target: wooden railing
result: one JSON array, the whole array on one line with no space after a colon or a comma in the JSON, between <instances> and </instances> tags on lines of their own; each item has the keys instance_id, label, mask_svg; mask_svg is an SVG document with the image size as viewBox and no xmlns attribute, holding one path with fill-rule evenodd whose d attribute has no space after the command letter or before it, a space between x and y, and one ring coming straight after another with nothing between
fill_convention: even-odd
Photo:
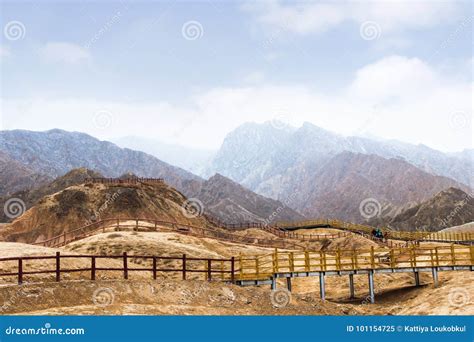
<instances>
[{"instance_id":1,"label":"wooden railing","mask_svg":"<svg viewBox=\"0 0 474 342\"><path fill-rule=\"evenodd\" d=\"M295 272L307 272L338 271L376 269L388 268L393 269L425 267L460 266L474 266L474 246L467 247L451 245L452 246L430 248L413 246L409 248L376 248L351 250L290 252L277 250L273 253L262 255L241 255L236 258L236 266L239 272L235 279L246 280L252 280L267 279L276 273Z\"/></svg>"},{"instance_id":2,"label":"wooden railing","mask_svg":"<svg viewBox=\"0 0 474 342\"><path fill-rule=\"evenodd\" d=\"M84 276L84 271L88 274L87 279L96 280L97 272L117 272L122 274L123 279L129 279L129 272L148 272L155 280L160 273L175 273L185 281L188 274L203 274L206 280L214 280L235 282L237 280L261 280L268 279L279 273L348 271L364 270L399 269L435 268L457 266L474 266L474 246L452 246L429 248L421 247L381 249L377 248L350 250L322 251L279 251L275 249L274 253L254 255L242 255L230 258L195 258L184 255L179 257L146 255L129 255L125 252L121 255L63 255L58 252L51 256L29 256L0 258L0 270L16 269L0 273L0 277L5 277L9 280L22 284L27 276L46 274L54 274L54 281L60 281L63 273L78 273ZM96 262L100 259L112 259L120 261L120 267L99 267ZM65 268L61 261L76 260L89 260L86 267L82 266ZM131 265L137 259L151 260L151 266L137 267ZM31 263L36 260L42 262L33 269L26 262ZM168 265L174 261L176 265Z\"/></svg>"},{"instance_id":3,"label":"wooden railing","mask_svg":"<svg viewBox=\"0 0 474 342\"><path fill-rule=\"evenodd\" d=\"M179 223L170 221L149 219L144 218L138 219L123 219L111 218L101 220L96 222L70 231L66 231L62 234L46 240L33 243L35 245L40 245L46 247L59 247L95 234L112 230L114 231L131 230L149 232L175 232L192 236L213 238L236 243L251 244L266 247L274 247L286 249L304 249L305 247L301 241L285 239L270 239L241 236L231 232L227 232L222 229L210 226L199 226ZM333 238L337 236L344 236L344 233L329 236L325 235L315 235L304 239L308 242L320 240L324 238Z\"/></svg>"},{"instance_id":4,"label":"wooden railing","mask_svg":"<svg viewBox=\"0 0 474 342\"><path fill-rule=\"evenodd\" d=\"M459 242L463 241L470 242L474 242L474 233L460 232L431 232L427 231L419 232L398 231L387 228L380 228L386 238L391 239L409 241L428 241L451 242ZM363 232L370 235L374 227L358 224L350 223L338 220L317 219L319 220L312 220L292 222L279 222L274 225L282 229L302 229L308 227L326 226L333 228L356 232Z\"/></svg>"},{"instance_id":5,"label":"wooden railing","mask_svg":"<svg viewBox=\"0 0 474 342\"><path fill-rule=\"evenodd\" d=\"M314 242L350 236L355 233L360 234L370 239L376 240L381 242L382 240L373 238L371 235L363 232L341 232L329 234L299 234L294 232L282 230L279 228L253 223L243 224L239 230L251 228L257 228L268 232L282 239L281 240L247 237L238 235L233 232L226 232L222 229L211 225L205 225L199 226L179 223L172 221L148 219L144 218L108 218L74 229L70 231L66 231L62 234L46 240L34 243L32 244L48 247L59 247L71 242L87 237L96 233L104 232L112 226L114 230L122 230L133 229L139 231L171 231L194 236L215 238L232 242L258 245L266 247L272 247L294 249L305 249L305 246L301 243ZM388 246L401 246L395 242L389 241ZM129 224L132 220L135 224Z\"/></svg>"},{"instance_id":6,"label":"wooden railing","mask_svg":"<svg viewBox=\"0 0 474 342\"><path fill-rule=\"evenodd\" d=\"M164 183L164 179L162 178L146 178L133 177L129 178L89 178L85 179L85 184L89 183L110 184L115 184L119 185L128 184L151 183L160 183L158 184Z\"/></svg>"},{"instance_id":7,"label":"wooden railing","mask_svg":"<svg viewBox=\"0 0 474 342\"><path fill-rule=\"evenodd\" d=\"M96 280L97 274L104 271L115 272L122 274L123 279L129 279L129 272L149 272L154 280L160 272L178 274L183 280L187 279L188 274L203 274L205 279L209 281L214 280L229 281L234 282L235 268L235 260L233 257L229 259L221 258L199 258L189 257L184 254L180 257L164 256L142 255L129 255L125 252L121 255L63 255L58 252L52 256L31 256L0 258L0 270L6 270L5 263L13 263L17 266L15 271L0 273L0 277L10 277L10 279L15 279L18 284L22 284L26 277L34 275L53 274L55 281L59 282L63 274L83 272L90 273L90 280ZM63 268L62 263L68 260L89 260L87 267ZM106 259L121 260L120 267L97 267L97 261ZM151 267L135 267L130 265L130 262L137 259L147 260L151 261ZM35 269L26 269L26 261L31 263L35 261L41 261L41 265L36 265ZM178 265L174 267L164 264L175 261ZM48 260L53 261L47 265Z\"/></svg>"}]
</instances>

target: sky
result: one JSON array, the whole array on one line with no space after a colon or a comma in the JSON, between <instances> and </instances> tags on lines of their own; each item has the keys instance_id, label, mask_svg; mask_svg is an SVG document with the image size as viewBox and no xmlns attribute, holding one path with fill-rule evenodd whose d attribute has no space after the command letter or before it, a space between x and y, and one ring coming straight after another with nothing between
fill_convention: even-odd
<instances>
[{"instance_id":1,"label":"sky","mask_svg":"<svg viewBox=\"0 0 474 342\"><path fill-rule=\"evenodd\" d=\"M139 136L195 148L217 149L229 132L245 122L271 122L278 128L281 122L297 127L307 122L344 135L374 136L425 145L444 151L457 151L473 147L473 7L471 1L280 1L32 1L0 1L1 40L0 45L0 129L45 130L55 128L85 132L104 140L128 136Z\"/></svg>"}]
</instances>

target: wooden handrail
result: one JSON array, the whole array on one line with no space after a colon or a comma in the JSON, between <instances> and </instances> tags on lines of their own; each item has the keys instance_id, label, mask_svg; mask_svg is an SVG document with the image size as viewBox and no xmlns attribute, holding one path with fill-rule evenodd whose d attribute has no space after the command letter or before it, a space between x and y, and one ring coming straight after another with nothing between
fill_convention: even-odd
<instances>
[{"instance_id":1,"label":"wooden handrail","mask_svg":"<svg viewBox=\"0 0 474 342\"><path fill-rule=\"evenodd\" d=\"M471 253L472 247L450 245L452 246L438 247L382 248L376 248L353 250L319 251L290 252L277 250L269 255L242 255L237 261L237 267L242 270L238 276L243 280L252 280L265 279L279 273L310 272L317 272L359 270L398 269L403 268L407 269L426 267L468 266L473 267L474 263L471 259Z\"/></svg>"},{"instance_id":2,"label":"wooden handrail","mask_svg":"<svg viewBox=\"0 0 474 342\"><path fill-rule=\"evenodd\" d=\"M7 262L17 261L18 265L17 272L0 273L0 277L16 277L18 284L23 284L25 275L33 275L55 273L55 281L61 281L61 274L75 272L90 272L91 276L91 280L96 280L97 271L121 271L124 279L129 279L129 272L140 271L150 271L155 280L158 272L168 272L183 273L183 279L186 279L186 273L204 273L207 280L212 280L212 274L216 273L221 275L220 279L233 282L235 278L235 258L187 258L185 254L181 257L146 255L130 255L125 252L121 255L61 255L58 251L54 256L39 256L17 257L0 258L0 263ZM25 270L24 259L31 261L50 259L55 259L54 269L42 269L30 271ZM91 262L90 267L69 269L61 268L61 259L83 259L90 258ZM96 258L109 259L123 258L123 262L122 267L96 267ZM140 268L130 267L128 261L135 258L144 259L152 259L153 263L151 268ZM170 268L157 268L157 260L164 260L168 261L172 260L182 262L182 267L174 269ZM204 269L193 267L188 267L190 262L198 262L197 265L200 265L202 261L209 266ZM211 267L213 263L219 262L222 267L217 270ZM227 268L223 265L227 264Z\"/></svg>"},{"instance_id":3,"label":"wooden handrail","mask_svg":"<svg viewBox=\"0 0 474 342\"><path fill-rule=\"evenodd\" d=\"M145 218L107 218L63 233L59 235L43 241L32 243L38 245L49 247L59 247L71 242L90 235L97 232L104 232L107 225L115 224L115 229L119 229L123 227L133 226L136 230L141 229L149 230L158 226L170 226L179 233L184 233L190 235L215 237L223 239L227 241L247 243L268 246L277 246L285 248L285 244L289 248L305 248L297 243L310 242L342 236L340 235L329 234L314 235L310 238L303 235L297 235L291 239L298 242L256 238L241 236L226 232L216 227L208 226L200 226L187 224L177 223L173 221L149 219ZM261 228L281 238L286 238L284 232L272 229ZM194 230L194 234L189 232L184 232L181 228L186 228ZM150 227L139 223L150 223L155 227ZM133 220L136 224L130 225L125 223ZM345 233L349 235L352 233Z\"/></svg>"},{"instance_id":4,"label":"wooden handrail","mask_svg":"<svg viewBox=\"0 0 474 342\"><path fill-rule=\"evenodd\" d=\"M406 231L398 231L384 227L385 228L380 228L381 230L387 238L401 240L421 240L430 241L451 242L474 241L474 233L466 233L462 232L458 233L446 232L435 232L425 231L421 232L415 231L416 232ZM358 231L370 234L376 228L371 226L346 222L339 220L317 219L313 220L308 220L293 222L278 222L274 225L282 229L287 229L291 228L296 229L304 229L305 227L320 226L325 226L336 229L341 229L351 231Z\"/></svg>"}]
</instances>

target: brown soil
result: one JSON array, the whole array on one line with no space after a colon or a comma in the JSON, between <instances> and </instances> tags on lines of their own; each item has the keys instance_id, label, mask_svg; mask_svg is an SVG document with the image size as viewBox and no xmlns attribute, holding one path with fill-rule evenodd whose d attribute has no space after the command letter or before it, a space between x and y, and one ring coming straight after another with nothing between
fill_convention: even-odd
<instances>
[{"instance_id":1,"label":"brown soil","mask_svg":"<svg viewBox=\"0 0 474 342\"><path fill-rule=\"evenodd\" d=\"M99 271L96 282L89 281L90 272L63 274L61 283L54 282L54 274L25 276L25 285L13 285L15 278L6 279L1 276L0 291L0 312L6 314L124 314L247 315L347 315L381 314L404 315L433 314L457 314L474 315L474 274L470 272L440 272L440 287L434 290L430 274L421 274L422 287L415 287L412 274L375 274L376 304L367 304L368 288L366 275L355 276L356 299L350 300L347 276L326 276L327 301L323 304L319 299L319 281L317 277L293 279L292 303L283 308L275 308L270 301L271 291L268 285L257 287L241 287L220 282L205 282L200 275L185 281L179 280L180 274L159 274L158 280L152 281L150 272L130 272L130 280L122 280L116 271ZM228 257L240 254L255 254L270 253L272 249L230 243L172 233L111 232L90 237L73 243L61 249L53 249L16 243L0 243L1 256L38 255L53 255L57 250L64 254L119 254L126 250L129 254L180 255L184 253L194 257ZM113 296L113 303L105 306L93 302L94 292L100 288L105 288L105 298ZM61 266L66 268L89 267L89 259L72 259L63 261ZM25 262L25 270L34 267L53 269L54 260ZM0 272L16 271L16 262L7 263L2 262ZM121 267L119 260L100 260L102 267ZM133 258L131 264L141 268L147 262ZM285 282L279 280L278 289L285 288Z\"/></svg>"}]
</instances>

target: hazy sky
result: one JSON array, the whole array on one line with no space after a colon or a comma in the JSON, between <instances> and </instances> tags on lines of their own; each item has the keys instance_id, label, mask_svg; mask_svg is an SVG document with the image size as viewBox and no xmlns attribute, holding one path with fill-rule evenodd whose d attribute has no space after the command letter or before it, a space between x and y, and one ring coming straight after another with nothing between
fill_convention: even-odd
<instances>
[{"instance_id":1,"label":"hazy sky","mask_svg":"<svg viewBox=\"0 0 474 342\"><path fill-rule=\"evenodd\" d=\"M162 1L32 1L0 1L2 37L0 44L1 78L1 129L44 130L54 128L86 132L103 139L134 135L201 148L218 148L226 134L244 122L280 120L298 127L305 121L345 135L373 135L427 145L448 152L472 147L473 66L472 35L474 14L471 1L312 1L302 2L260 1L256 2L207 0L198 2Z\"/></svg>"}]
</instances>

